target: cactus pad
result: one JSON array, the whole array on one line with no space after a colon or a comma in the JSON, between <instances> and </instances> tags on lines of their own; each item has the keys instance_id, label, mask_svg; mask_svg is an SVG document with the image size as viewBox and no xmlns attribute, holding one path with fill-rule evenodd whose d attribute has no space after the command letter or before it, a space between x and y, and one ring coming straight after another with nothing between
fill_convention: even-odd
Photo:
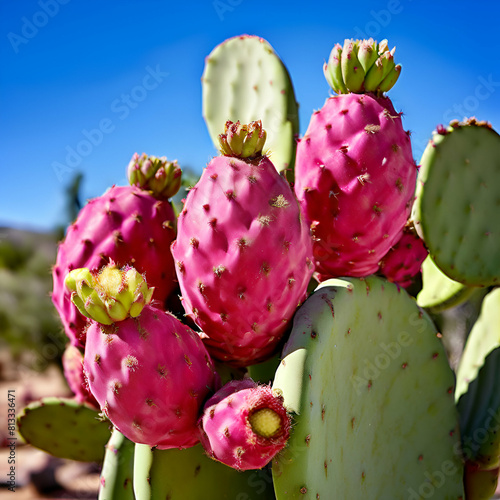
<instances>
[{"instance_id":1,"label":"cactus pad","mask_svg":"<svg viewBox=\"0 0 500 500\"><path fill-rule=\"evenodd\" d=\"M498 381L500 377L500 289L495 289L486 296L483 302L480 315L470 334L458 369L456 395L457 405L460 415L460 427L463 451L466 461L464 480L467 499L484 500L491 498L497 485L500 462L500 394L498 390Z\"/></svg>"},{"instance_id":2,"label":"cactus pad","mask_svg":"<svg viewBox=\"0 0 500 500\"><path fill-rule=\"evenodd\" d=\"M435 328L430 319L404 290L380 278L372 276L365 279L335 279L324 282L297 312L290 338L284 348L283 359L276 373L274 388L281 389L288 409L296 413L295 422L289 444L273 461L273 474L277 499L283 499L426 498L463 499L462 474L458 421L453 398L454 378Z\"/></svg>"},{"instance_id":3,"label":"cactus pad","mask_svg":"<svg viewBox=\"0 0 500 500\"><path fill-rule=\"evenodd\" d=\"M500 204L500 137L488 124L471 119L462 123L452 122L447 129L440 126L427 146L422 157L413 212L413 217L418 233L424 240L437 266L448 276L454 280L467 285L484 286L498 284L500 280L500 260L497 255L500 244L500 219L498 215Z\"/></svg>"},{"instance_id":4,"label":"cactus pad","mask_svg":"<svg viewBox=\"0 0 500 500\"><path fill-rule=\"evenodd\" d=\"M486 295L482 304L480 315L469 335L457 372L457 379L455 396L457 401L467 390L469 383L477 377L479 369L482 367L485 359L489 353L500 346L500 288L496 288Z\"/></svg>"},{"instance_id":5,"label":"cactus pad","mask_svg":"<svg viewBox=\"0 0 500 500\"><path fill-rule=\"evenodd\" d=\"M38 401L31 403L18 415L17 420L19 432L27 443L57 457L86 462L99 462L103 460L104 454L104 448L110 437L109 422L100 420L98 412L86 405L71 399L48 397Z\"/></svg>"},{"instance_id":6,"label":"cactus pad","mask_svg":"<svg viewBox=\"0 0 500 500\"><path fill-rule=\"evenodd\" d=\"M218 135L223 133L226 121L246 123L260 119L268 135L266 145L273 163L278 171L292 168L295 155L295 138L299 130L297 105L292 84L288 73L282 62L268 42L259 37L246 35L231 38L216 47L207 58L202 80L203 92L203 113L210 135L215 146L219 147Z\"/></svg>"},{"instance_id":7,"label":"cactus pad","mask_svg":"<svg viewBox=\"0 0 500 500\"><path fill-rule=\"evenodd\" d=\"M115 428L112 433L110 440L107 444L103 466L100 477L100 484L98 500L135 500L133 489L133 474L135 443L129 440Z\"/></svg>"},{"instance_id":8,"label":"cactus pad","mask_svg":"<svg viewBox=\"0 0 500 500\"><path fill-rule=\"evenodd\" d=\"M477 288L467 286L453 280L444 274L436 265L429 255L424 261L422 265L422 276L423 286L417 297L418 304L434 313L437 313L456 306L467 300Z\"/></svg>"},{"instance_id":9,"label":"cactus pad","mask_svg":"<svg viewBox=\"0 0 500 500\"><path fill-rule=\"evenodd\" d=\"M467 391L460 398L457 405L460 415L460 426L464 455L467 461L477 464L481 469L486 470L498 469L500 462L500 394L497 383L500 378L500 348L497 347L487 355L475 379L469 383Z\"/></svg>"},{"instance_id":10,"label":"cactus pad","mask_svg":"<svg viewBox=\"0 0 500 500\"><path fill-rule=\"evenodd\" d=\"M183 450L151 450L147 445L136 445L134 479L134 489L137 500L181 500L192 499L215 500L274 500L272 481L269 470L265 469L261 470L240 472L207 457L200 444Z\"/></svg>"}]
</instances>

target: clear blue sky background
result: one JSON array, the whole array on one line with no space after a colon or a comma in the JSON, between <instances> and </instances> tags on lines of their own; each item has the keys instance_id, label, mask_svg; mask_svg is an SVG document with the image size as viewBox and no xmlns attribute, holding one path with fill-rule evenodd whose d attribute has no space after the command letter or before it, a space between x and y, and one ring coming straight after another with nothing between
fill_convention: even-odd
<instances>
[{"instance_id":1,"label":"clear blue sky background","mask_svg":"<svg viewBox=\"0 0 500 500\"><path fill-rule=\"evenodd\" d=\"M82 148L85 133L104 125L103 136L93 135L95 144L80 160L73 158L74 168L84 173L83 195L87 198L102 194L111 184L125 184L125 168L134 151L166 156L199 172L215 153L201 114L201 78L205 58L215 46L231 36L247 33L262 36L272 45L289 69L300 106L301 134L305 133L312 110L320 108L330 92L321 69L333 45L347 38L371 36L397 46L396 58L403 66L402 76L390 94L396 109L404 111L404 125L413 132L414 155L417 162L435 125L470 114L489 121L500 131L500 58L498 50L498 23L500 8L498 2L392 0L344 2L259 2L247 0L187 1L133 0L114 1L80 0L0 0L0 142L2 154L0 192L0 225L48 229L64 221L64 190L74 171L53 167L67 164L68 150ZM121 97L141 85L148 68L159 68L161 82L138 101L127 106Z\"/></svg>"}]
</instances>

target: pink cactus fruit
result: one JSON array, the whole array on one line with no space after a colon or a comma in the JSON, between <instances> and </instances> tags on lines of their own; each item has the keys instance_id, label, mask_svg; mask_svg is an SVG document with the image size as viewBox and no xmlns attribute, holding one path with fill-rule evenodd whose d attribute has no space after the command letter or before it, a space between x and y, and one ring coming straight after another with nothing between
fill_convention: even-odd
<instances>
[{"instance_id":1,"label":"pink cactus fruit","mask_svg":"<svg viewBox=\"0 0 500 500\"><path fill-rule=\"evenodd\" d=\"M204 341L213 357L234 366L244 366L264 361L274 353L298 306L305 298L307 286L313 271L311 261L311 240L307 224L302 220L298 203L286 179L279 175L269 158L261 153L266 136L259 122L252 122L249 126L227 122L226 133L221 135L221 150L224 155L211 160L195 187L190 191L178 221L178 236L172 247L184 310L205 334Z\"/></svg>"},{"instance_id":2,"label":"pink cactus fruit","mask_svg":"<svg viewBox=\"0 0 500 500\"><path fill-rule=\"evenodd\" d=\"M107 266L98 273L91 273L86 269L78 269L71 272L65 281L72 292L72 300L82 312L93 318L88 329L84 360L84 371L91 391L103 412L120 432L133 441L162 449L191 447L199 441L197 422L205 400L218 389L220 382L211 360L199 336L174 316L150 305L152 291L139 274L132 268L118 269L114 266Z\"/></svg>"},{"instance_id":3,"label":"pink cactus fruit","mask_svg":"<svg viewBox=\"0 0 500 500\"><path fill-rule=\"evenodd\" d=\"M161 304L176 287L174 263L170 253L170 246L175 237L175 215L171 205L167 200L158 200L148 192L132 186L120 187L114 186L100 197L90 200L81 210L76 221L69 227L64 241L59 245L56 263L53 269L53 285L52 300L59 314L66 333L72 344L84 348L85 342L86 320L71 303L70 294L64 285L65 276L73 269L84 267L91 269L98 269L112 260L120 266L128 264L134 265L140 273L145 273L150 283L155 289L155 299Z\"/></svg>"},{"instance_id":4,"label":"pink cactus fruit","mask_svg":"<svg viewBox=\"0 0 500 500\"><path fill-rule=\"evenodd\" d=\"M396 243L380 262L380 273L385 276L388 280L397 284L404 288L406 288L412 284L414 278L421 270L422 263L428 255L428 251L423 240L417 235L412 223L405 227L400 239Z\"/></svg>"},{"instance_id":5,"label":"pink cactus fruit","mask_svg":"<svg viewBox=\"0 0 500 500\"><path fill-rule=\"evenodd\" d=\"M325 69L325 75L338 95L328 99L323 107L312 115L308 129L298 144L295 171L295 191L305 217L311 225L313 236L313 258L317 280L322 281L330 277L347 276L363 277L376 272L381 259L397 241L409 216L415 189L417 169L413 159L409 133L402 128L401 113L396 112L389 98L382 96L386 86L372 86L371 93L365 93L370 69L365 72L361 63L350 66L361 57L361 46L368 47L373 68L385 75L394 70L393 53L372 40L365 43L346 40L344 47L336 46ZM331 81L333 72L338 77L340 67L347 72L346 82L357 81L354 91L343 81ZM392 64L384 74L382 64Z\"/></svg>"},{"instance_id":6,"label":"pink cactus fruit","mask_svg":"<svg viewBox=\"0 0 500 500\"><path fill-rule=\"evenodd\" d=\"M251 378L237 381L232 381L227 384L208 400L204 408L203 416L199 419L199 425L201 429L201 441L208 456L238 470L261 469L286 445L289 436L291 420L284 407L282 397L274 393L269 386L259 386Z\"/></svg>"},{"instance_id":7,"label":"pink cactus fruit","mask_svg":"<svg viewBox=\"0 0 500 500\"><path fill-rule=\"evenodd\" d=\"M89 389L88 384L84 376L83 365L83 353L75 346L69 344L66 348L62 356L63 372L69 387L75 396L75 399L80 402L85 403L94 408L99 408L99 405Z\"/></svg>"},{"instance_id":8,"label":"pink cactus fruit","mask_svg":"<svg viewBox=\"0 0 500 500\"><path fill-rule=\"evenodd\" d=\"M156 446L160 449L191 447L199 441L196 423L204 401L217 387L217 376L211 360L202 342L196 333L172 315L150 306L145 306L139 318L130 318L107 327L94 321L88 329L84 366L89 385L102 410L111 421L126 437L135 442Z\"/></svg>"}]
</instances>

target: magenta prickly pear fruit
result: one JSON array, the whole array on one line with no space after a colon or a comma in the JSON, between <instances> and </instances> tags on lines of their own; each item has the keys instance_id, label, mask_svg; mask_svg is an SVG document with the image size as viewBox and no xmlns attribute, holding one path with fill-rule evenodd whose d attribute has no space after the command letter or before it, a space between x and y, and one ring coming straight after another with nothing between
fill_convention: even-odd
<instances>
[{"instance_id":1,"label":"magenta prickly pear fruit","mask_svg":"<svg viewBox=\"0 0 500 500\"><path fill-rule=\"evenodd\" d=\"M416 233L413 224L405 226L403 233L400 238L387 254L385 255L380 263L380 272L390 281L399 285L405 289L412 284L414 278L421 270L422 264L429 253L423 241Z\"/></svg>"},{"instance_id":2,"label":"magenta prickly pear fruit","mask_svg":"<svg viewBox=\"0 0 500 500\"><path fill-rule=\"evenodd\" d=\"M141 155L135 152L127 168L127 172L129 183L142 189L151 191L155 197L167 199L173 197L178 191L181 185L181 180L182 172L176 160L169 162L165 156L161 157L149 156L144 153Z\"/></svg>"},{"instance_id":3,"label":"magenta prickly pear fruit","mask_svg":"<svg viewBox=\"0 0 500 500\"><path fill-rule=\"evenodd\" d=\"M85 379L83 369L83 353L76 347L70 344L66 348L62 356L62 362L64 375L69 387L74 394L77 401L81 403L86 403L94 408L99 408L99 405L93 395L89 390L87 381Z\"/></svg>"},{"instance_id":4,"label":"magenta prickly pear fruit","mask_svg":"<svg viewBox=\"0 0 500 500\"><path fill-rule=\"evenodd\" d=\"M74 269L84 267L91 269L98 269L113 260L119 267L129 264L134 266L140 273L145 273L149 282L155 289L155 301L164 301L176 287L174 263L170 253L170 246L175 237L175 214L169 202L157 199L147 192L136 187L113 187L100 197L90 200L80 212L76 221L69 227L64 241L59 245L56 263L53 269L53 285L52 300L60 316L66 333L74 345L84 347L86 319L71 302L71 292L65 287L64 280L68 272Z\"/></svg>"},{"instance_id":5,"label":"magenta prickly pear fruit","mask_svg":"<svg viewBox=\"0 0 500 500\"><path fill-rule=\"evenodd\" d=\"M217 388L217 376L210 358L202 342L197 334L171 314L146 305L138 318L130 318L109 326L93 322L87 332L84 367L89 386L104 413L116 427L130 440L163 449L191 447L199 441L196 423L204 401Z\"/></svg>"},{"instance_id":6,"label":"magenta prickly pear fruit","mask_svg":"<svg viewBox=\"0 0 500 500\"><path fill-rule=\"evenodd\" d=\"M202 436L201 441L207 454L212 458L238 470L261 469L286 445L289 436L291 419L283 405L283 398L268 386L260 386L250 379L244 379L239 381L232 381L227 384L208 400L204 408L204 412L199 422Z\"/></svg>"},{"instance_id":7,"label":"magenta prickly pear fruit","mask_svg":"<svg viewBox=\"0 0 500 500\"><path fill-rule=\"evenodd\" d=\"M302 220L298 203L287 181L278 173L268 157L261 153L266 136L260 122L252 122L249 126L226 122L226 133L220 136L222 156L212 159L196 185L189 193L178 221L178 236L172 247L184 310L206 334L205 342L213 357L236 366L245 366L263 361L274 353L298 305L306 297L306 289L312 274L310 233L306 222Z\"/></svg>"},{"instance_id":8,"label":"magenta prickly pear fruit","mask_svg":"<svg viewBox=\"0 0 500 500\"><path fill-rule=\"evenodd\" d=\"M319 282L331 277L346 276L362 277L377 272L381 259L398 240L409 216L415 189L417 169L413 159L409 134L403 129L400 114L396 112L389 98L382 93L390 88L399 75L400 67L394 64L393 51L387 51L387 42L359 41L347 40L343 47L336 45L325 68L325 77L339 95L328 98L322 109L313 113L307 132L298 144L295 172L295 191L305 217L309 221L313 235L313 252L316 276Z\"/></svg>"},{"instance_id":9,"label":"magenta prickly pear fruit","mask_svg":"<svg viewBox=\"0 0 500 500\"><path fill-rule=\"evenodd\" d=\"M84 359L84 372L90 389L102 411L119 431L132 441L157 447L161 449L191 447L199 441L197 422L204 402L219 387L219 379L212 362L199 336L170 313L145 304L139 313L108 325L92 320L88 328ZM77 270L75 274L76 289L81 300L85 302L85 287L78 284L79 277L85 274L85 270ZM110 285L106 292L107 297L112 295L113 279L99 283L96 288ZM122 282L127 286L127 270L122 272ZM86 309L91 318L97 307ZM95 317L102 317L102 310Z\"/></svg>"}]
</instances>

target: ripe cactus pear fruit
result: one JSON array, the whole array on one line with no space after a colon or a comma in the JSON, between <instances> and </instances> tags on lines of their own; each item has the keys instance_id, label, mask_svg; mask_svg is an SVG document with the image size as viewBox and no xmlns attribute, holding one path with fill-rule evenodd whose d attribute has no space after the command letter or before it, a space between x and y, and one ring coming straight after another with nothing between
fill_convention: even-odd
<instances>
[{"instance_id":1,"label":"ripe cactus pear fruit","mask_svg":"<svg viewBox=\"0 0 500 500\"><path fill-rule=\"evenodd\" d=\"M64 280L69 271L78 268L98 269L113 260L119 267L128 264L132 265L141 273L145 273L149 282L155 289L155 300L164 301L175 288L175 273L173 260L170 256L170 246L175 237L175 215L172 207L168 201L158 200L148 192L132 186L118 187L114 186L100 197L92 199L83 207L74 223L69 227L65 238L58 248L56 263L53 269L53 286L52 299L71 343L83 348L85 344L85 333L86 319L71 302L71 293L64 284Z\"/></svg>"},{"instance_id":2,"label":"ripe cactus pear fruit","mask_svg":"<svg viewBox=\"0 0 500 500\"><path fill-rule=\"evenodd\" d=\"M138 315L108 324L101 324L93 318L88 328L84 359L84 369L88 384L102 411L122 434L132 441L157 447L161 449L191 447L199 441L197 422L204 401L218 388L219 380L211 360L199 336L171 314L146 304ZM97 287L102 295L111 296L116 280L100 280ZM126 290L129 267L121 271L121 283ZM85 280L85 272L79 269L72 273ZM79 292L83 287L77 283L76 290L81 300L84 295ZM102 311L98 309L95 319L103 317ZM92 317L93 308L87 308L88 314ZM136 280L133 275L130 280L135 284Z\"/></svg>"},{"instance_id":3,"label":"ripe cactus pear fruit","mask_svg":"<svg viewBox=\"0 0 500 500\"><path fill-rule=\"evenodd\" d=\"M69 344L66 348L62 356L63 373L69 387L74 394L76 400L80 403L86 403L90 406L97 409L99 405L90 391L86 380L85 379L83 369L83 353L75 346Z\"/></svg>"},{"instance_id":4,"label":"ripe cactus pear fruit","mask_svg":"<svg viewBox=\"0 0 500 500\"><path fill-rule=\"evenodd\" d=\"M199 422L202 432L201 442L209 456L229 466L238 470L261 469L284 447L288 439L290 430L290 418L283 405L283 400L281 396L273 392L269 386L258 386L251 378L229 382L206 402L203 414Z\"/></svg>"},{"instance_id":5,"label":"ripe cactus pear fruit","mask_svg":"<svg viewBox=\"0 0 500 500\"><path fill-rule=\"evenodd\" d=\"M384 257L380 263L380 272L390 281L406 288L412 284L414 278L421 270L423 261L427 258L428 252L424 242L417 234L412 224L408 224L404 229L400 238L396 243Z\"/></svg>"},{"instance_id":6,"label":"ripe cactus pear fruit","mask_svg":"<svg viewBox=\"0 0 500 500\"><path fill-rule=\"evenodd\" d=\"M206 335L204 341L213 357L236 366L244 366L264 361L274 353L299 303L305 298L307 286L313 271L311 261L311 241L307 224L302 219L297 201L287 181L280 176L267 156L261 154L266 135L259 122L252 122L249 126L228 122L220 140L223 155L211 160L195 187L190 191L178 221L178 236L172 247L184 309Z\"/></svg>"},{"instance_id":7,"label":"ripe cactus pear fruit","mask_svg":"<svg viewBox=\"0 0 500 500\"><path fill-rule=\"evenodd\" d=\"M413 159L409 135L403 128L400 113L396 112L389 98L381 96L388 86L385 80L392 73L397 72L393 59L393 51L388 52L386 40L380 44L369 40L365 42L347 40L343 49L338 45L334 48L325 72L327 79L339 95L328 98L322 109L313 113L308 129L297 147L295 191L305 218L310 222L313 235L313 251L316 276L320 282L330 277L347 276L363 277L376 272L381 259L398 240L410 214L415 188L417 170ZM368 78L374 71L378 77Z\"/></svg>"}]
</instances>

